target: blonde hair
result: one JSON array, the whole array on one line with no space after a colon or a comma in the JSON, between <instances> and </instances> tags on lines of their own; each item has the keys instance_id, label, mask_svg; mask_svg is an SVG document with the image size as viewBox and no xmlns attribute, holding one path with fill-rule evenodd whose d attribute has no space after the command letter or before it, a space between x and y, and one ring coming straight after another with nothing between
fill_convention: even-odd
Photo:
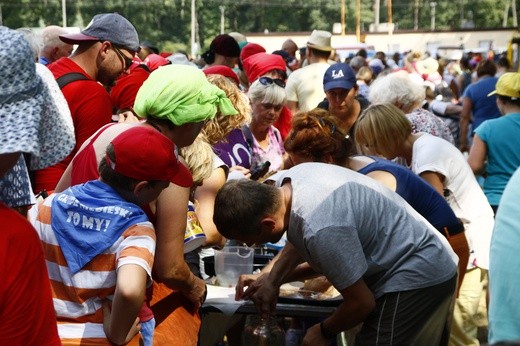
<instances>
[{"instance_id":1,"label":"blonde hair","mask_svg":"<svg viewBox=\"0 0 520 346\"><path fill-rule=\"evenodd\" d=\"M251 101L259 101L262 103L268 103L274 105L281 105L285 103L286 99L286 93L285 89L279 86L274 83L266 85L262 84L258 78L249 88L248 95Z\"/></svg>"},{"instance_id":2,"label":"blonde hair","mask_svg":"<svg viewBox=\"0 0 520 346\"><path fill-rule=\"evenodd\" d=\"M215 117L207 122L202 131L207 140L210 144L214 144L223 140L233 129L240 128L244 124L249 123L251 119L250 116L251 111L249 101L244 93L242 93L238 87L226 77L219 75L208 75L207 77L208 81L224 91L238 113L234 116L222 115L218 110Z\"/></svg>"},{"instance_id":3,"label":"blonde hair","mask_svg":"<svg viewBox=\"0 0 520 346\"><path fill-rule=\"evenodd\" d=\"M372 70L368 67L366 66L362 66L359 70L356 75L356 79L359 80L363 80L367 85L371 83L373 78L373 74Z\"/></svg>"},{"instance_id":4,"label":"blonde hair","mask_svg":"<svg viewBox=\"0 0 520 346\"><path fill-rule=\"evenodd\" d=\"M205 137L199 134L193 143L189 146L180 148L180 155L184 158L193 177L194 185L201 182L212 174L213 170L213 160L214 154L211 146L205 139Z\"/></svg>"},{"instance_id":5,"label":"blonde hair","mask_svg":"<svg viewBox=\"0 0 520 346\"><path fill-rule=\"evenodd\" d=\"M389 103L384 104L377 104L369 106L358 119L355 131L355 141L359 151L366 154L381 155L389 159L393 159L396 153L402 146L412 132L412 127L410 122L406 117L402 110Z\"/></svg>"},{"instance_id":6,"label":"blonde hair","mask_svg":"<svg viewBox=\"0 0 520 346\"><path fill-rule=\"evenodd\" d=\"M308 158L316 162L327 162L328 157L332 159L334 163L341 165L345 164L351 152L352 144L349 139L345 138L345 134L339 129L337 118L333 116L327 111L317 108L307 112L299 112L293 118L291 131L288 135L284 143L285 148L288 153L295 154Z\"/></svg>"}]
</instances>

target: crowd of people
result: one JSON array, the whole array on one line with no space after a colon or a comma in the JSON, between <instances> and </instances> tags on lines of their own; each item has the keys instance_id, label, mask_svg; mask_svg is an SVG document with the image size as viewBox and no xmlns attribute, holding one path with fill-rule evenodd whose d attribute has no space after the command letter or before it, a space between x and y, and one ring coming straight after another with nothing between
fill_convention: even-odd
<instances>
[{"instance_id":1,"label":"crowd of people","mask_svg":"<svg viewBox=\"0 0 520 346\"><path fill-rule=\"evenodd\" d=\"M480 345L478 326L483 313L488 320L488 344L520 344L520 299L515 292L520 212L516 199L520 185L520 73L508 70L507 59L475 55L452 61L414 50L389 57L382 51L369 58L364 49L343 61L336 60L329 31L313 30L305 47L300 48L289 38L273 53L237 32L217 35L198 60L182 52L166 53L148 41L140 41L134 25L119 13L99 13L80 33L70 33L58 26L47 26L39 36L29 30L0 27L0 62L0 219L7 233L0 243L0 264L3 279L0 285L0 345L194 345L241 344L230 328L240 320L201 315L209 281L203 259L232 241L247 245L278 244L281 250L261 272L240 276L236 286L236 299L251 299L262 317L274 314L281 284L320 277L339 292L343 299L332 314L305 328L298 345L331 345L340 333L351 333L356 345ZM205 232L195 249L186 245L185 231L192 221Z\"/></svg>"}]
</instances>

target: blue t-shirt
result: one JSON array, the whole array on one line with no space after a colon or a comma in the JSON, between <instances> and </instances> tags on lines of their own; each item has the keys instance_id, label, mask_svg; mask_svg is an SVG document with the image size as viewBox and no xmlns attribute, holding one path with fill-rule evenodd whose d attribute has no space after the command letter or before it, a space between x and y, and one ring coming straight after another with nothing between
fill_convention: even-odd
<instances>
[{"instance_id":1,"label":"blue t-shirt","mask_svg":"<svg viewBox=\"0 0 520 346\"><path fill-rule=\"evenodd\" d=\"M398 194L420 214L426 219L438 230L442 232L444 226L454 226L460 222L449 205L439 193L425 181L408 169L391 161L370 156L376 161L357 171L365 175L374 171L384 171L388 172L394 176L396 180L396 193Z\"/></svg>"},{"instance_id":2,"label":"blue t-shirt","mask_svg":"<svg viewBox=\"0 0 520 346\"><path fill-rule=\"evenodd\" d=\"M489 343L493 344L503 341L520 341L520 296L517 291L520 284L520 275L518 275L518 269L520 265L519 247L520 241L520 217L520 205L517 200L520 193L520 168L511 178L504 192L500 206L497 212L490 252L489 287L490 300L489 305Z\"/></svg>"},{"instance_id":3,"label":"blue t-shirt","mask_svg":"<svg viewBox=\"0 0 520 346\"><path fill-rule=\"evenodd\" d=\"M494 206L498 206L504 189L511 176L520 165L520 113L513 113L502 117L483 122L475 132L485 143L487 147L487 166L486 168L487 176L485 180L483 189L490 204Z\"/></svg>"},{"instance_id":4,"label":"blue t-shirt","mask_svg":"<svg viewBox=\"0 0 520 346\"><path fill-rule=\"evenodd\" d=\"M472 109L473 117L473 123L472 125L473 131L485 120L496 118L501 115L496 103L496 95L488 96L488 94L495 90L495 87L498 79L495 77L484 76L476 82L469 85L466 89L463 96L469 98L473 105Z\"/></svg>"}]
</instances>

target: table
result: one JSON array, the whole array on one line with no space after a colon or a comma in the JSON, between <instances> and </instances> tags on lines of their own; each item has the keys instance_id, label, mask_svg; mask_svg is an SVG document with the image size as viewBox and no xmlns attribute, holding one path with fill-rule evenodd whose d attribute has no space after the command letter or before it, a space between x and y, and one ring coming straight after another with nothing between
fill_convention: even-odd
<instances>
[{"instance_id":1,"label":"table","mask_svg":"<svg viewBox=\"0 0 520 346\"><path fill-rule=\"evenodd\" d=\"M202 308L202 312L223 312L229 315L234 314L257 314L253 301L237 302L234 299L234 288L228 288L208 285L208 297ZM303 299L301 302L293 303L284 302L289 299L282 299L282 302L277 302L276 311L277 316L286 317L326 317L333 313L340 303L339 300L335 306L330 303L321 305L315 302L307 303Z\"/></svg>"}]
</instances>

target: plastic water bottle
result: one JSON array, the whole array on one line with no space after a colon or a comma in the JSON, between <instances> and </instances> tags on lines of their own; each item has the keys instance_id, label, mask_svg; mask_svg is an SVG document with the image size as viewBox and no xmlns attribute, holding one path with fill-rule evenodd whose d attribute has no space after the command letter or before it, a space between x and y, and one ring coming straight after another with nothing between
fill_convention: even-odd
<instances>
[{"instance_id":1,"label":"plastic water bottle","mask_svg":"<svg viewBox=\"0 0 520 346\"><path fill-rule=\"evenodd\" d=\"M249 315L246 319L244 330L242 336L242 345L255 346L285 346L285 333L278 323L275 317L272 316L266 319L264 319L257 315Z\"/></svg>"}]
</instances>

